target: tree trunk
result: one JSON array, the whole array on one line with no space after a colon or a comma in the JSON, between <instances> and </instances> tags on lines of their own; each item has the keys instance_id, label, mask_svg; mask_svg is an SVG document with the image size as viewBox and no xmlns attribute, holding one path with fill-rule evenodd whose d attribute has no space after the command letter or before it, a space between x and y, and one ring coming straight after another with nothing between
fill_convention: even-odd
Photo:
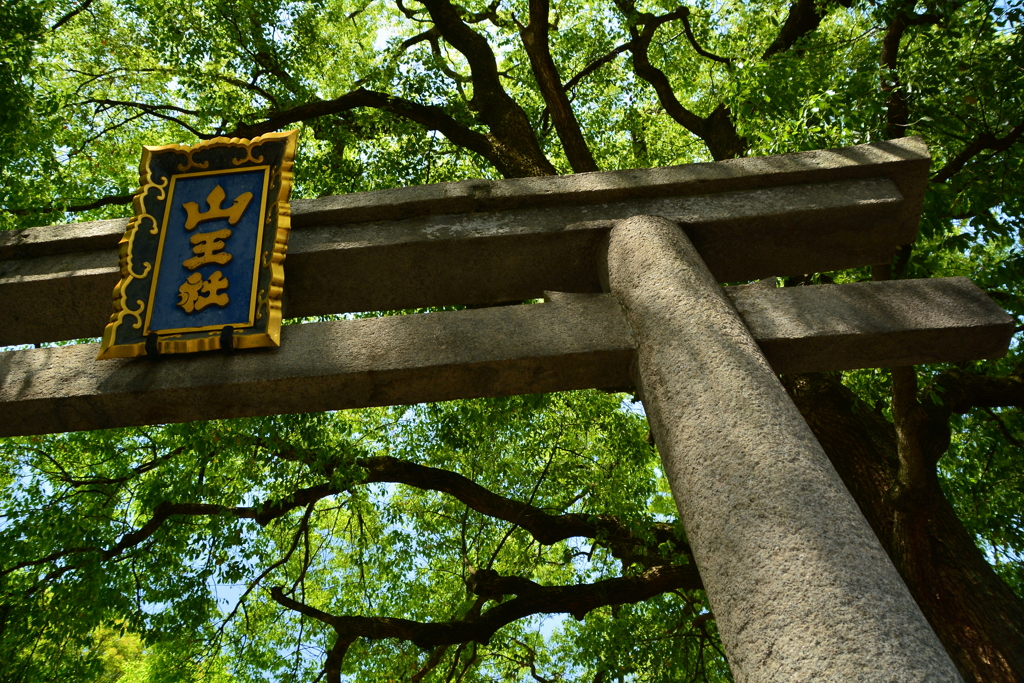
<instances>
[{"instance_id":1,"label":"tree trunk","mask_svg":"<svg viewBox=\"0 0 1024 683\"><path fill-rule=\"evenodd\" d=\"M868 407L831 375L815 374L783 377L783 383L860 507L921 608L966 681L981 683L1024 683L1024 602L1001 580L982 555L941 490L935 469L929 471L925 484L912 497L895 495L900 464L895 427Z\"/></svg>"}]
</instances>

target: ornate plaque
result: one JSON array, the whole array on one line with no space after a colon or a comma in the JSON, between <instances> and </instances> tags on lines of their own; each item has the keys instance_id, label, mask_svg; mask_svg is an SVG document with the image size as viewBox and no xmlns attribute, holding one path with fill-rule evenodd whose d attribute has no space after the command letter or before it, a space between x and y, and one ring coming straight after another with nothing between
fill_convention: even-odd
<instances>
[{"instance_id":1,"label":"ornate plaque","mask_svg":"<svg viewBox=\"0 0 1024 683\"><path fill-rule=\"evenodd\" d=\"M283 267L290 225L289 197L297 133L293 132L267 134L253 139L217 138L195 146L173 145L144 148L140 169L140 187L133 199L134 214L119 245L121 280L113 292L114 312L103 336L99 359L279 345Z\"/></svg>"}]
</instances>

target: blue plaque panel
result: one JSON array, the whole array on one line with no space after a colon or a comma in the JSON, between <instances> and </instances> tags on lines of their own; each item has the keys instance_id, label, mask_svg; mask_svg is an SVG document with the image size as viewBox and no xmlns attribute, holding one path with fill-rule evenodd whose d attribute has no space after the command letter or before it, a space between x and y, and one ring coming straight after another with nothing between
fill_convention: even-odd
<instances>
[{"instance_id":1,"label":"blue plaque panel","mask_svg":"<svg viewBox=\"0 0 1024 683\"><path fill-rule=\"evenodd\" d=\"M278 345L284 258L290 224L288 201L296 134L292 132L245 140L220 138L192 147L177 145L145 148L140 169L141 188L134 198L135 215L121 241L121 281L114 293L114 315L106 328L99 358L123 357L234 348Z\"/></svg>"},{"instance_id":2,"label":"blue plaque panel","mask_svg":"<svg viewBox=\"0 0 1024 683\"><path fill-rule=\"evenodd\" d=\"M258 273L257 246L261 241L265 208L262 201L270 167L172 177L168 195L167 217L162 231L145 330L145 334L179 332L189 329L222 329L226 324L236 328L252 326L254 320L256 277ZM187 207L192 208L192 225Z\"/></svg>"}]
</instances>

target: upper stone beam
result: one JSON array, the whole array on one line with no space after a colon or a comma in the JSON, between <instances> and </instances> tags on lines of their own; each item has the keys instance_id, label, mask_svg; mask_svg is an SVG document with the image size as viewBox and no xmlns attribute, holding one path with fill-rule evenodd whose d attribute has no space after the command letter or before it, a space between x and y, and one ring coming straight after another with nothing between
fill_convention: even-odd
<instances>
[{"instance_id":1,"label":"upper stone beam","mask_svg":"<svg viewBox=\"0 0 1024 683\"><path fill-rule=\"evenodd\" d=\"M931 161L925 144L920 137L911 137L844 148L656 168L600 172L551 177L495 180L473 180L363 192L292 202L292 228L413 218L422 216L506 210L516 208L599 204L627 199L667 197L706 194L798 184L881 177L891 178L907 201L904 237L914 237L925 186L921 181ZM0 259L116 247L128 219L113 219L0 232Z\"/></svg>"},{"instance_id":2,"label":"upper stone beam","mask_svg":"<svg viewBox=\"0 0 1024 683\"><path fill-rule=\"evenodd\" d=\"M896 246L913 241L930 160L920 138L905 139L856 147L663 168L496 181L466 181L294 201L293 228L286 267L285 314L291 318L356 311L482 304L541 297L543 290L600 292L598 249L614 221L634 215L661 215L681 224L718 280L727 282L838 269L889 261ZM0 346L99 336L111 310L110 293L118 278L116 245L127 223L122 219L0 232L0 298L6 302L8 323L0 330Z\"/></svg>"}]
</instances>

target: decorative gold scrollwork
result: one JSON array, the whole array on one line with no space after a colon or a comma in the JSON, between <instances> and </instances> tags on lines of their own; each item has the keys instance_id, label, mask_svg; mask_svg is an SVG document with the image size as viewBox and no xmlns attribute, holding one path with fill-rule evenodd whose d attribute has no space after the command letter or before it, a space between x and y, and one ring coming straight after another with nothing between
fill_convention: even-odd
<instances>
[{"instance_id":1,"label":"decorative gold scrollwork","mask_svg":"<svg viewBox=\"0 0 1024 683\"><path fill-rule=\"evenodd\" d=\"M266 228L272 231L263 239L268 248L259 247L258 263L270 271L261 275L266 285L257 292L253 317L261 322L251 330L239 330L232 342L234 347L245 348L280 345L282 265L286 252L290 218L287 201L293 180L292 173L297 133L293 131L285 133L271 133L255 139L217 138L192 148L184 145L145 146L140 167L140 187L133 199L134 214L119 245L121 279L113 293L114 312L105 330L98 358L124 358L145 355L145 335L128 333L128 322L137 332L146 329L150 300L153 296L153 275L158 266L155 260L142 262L140 272L136 272L133 258L144 258L135 252L135 236L152 246L151 236L159 236L164 229L163 219L173 177L193 170L209 172L217 164L213 160L196 161L197 152L219 148L226 152L227 170L247 171L261 164L271 180L264 201ZM218 349L222 330L207 328L160 337L160 353L180 353ZM275 145L283 145L283 156L274 164L267 162L261 146L268 143ZM153 168L152 159L161 154L176 154L167 159L177 171L173 174ZM136 306L133 310L128 301L134 301Z\"/></svg>"},{"instance_id":2,"label":"decorative gold scrollwork","mask_svg":"<svg viewBox=\"0 0 1024 683\"><path fill-rule=\"evenodd\" d=\"M266 295L266 290L260 289L257 297L256 320L261 320L263 316L263 310L265 307L269 307L269 296Z\"/></svg>"},{"instance_id":3,"label":"decorative gold scrollwork","mask_svg":"<svg viewBox=\"0 0 1024 683\"><path fill-rule=\"evenodd\" d=\"M130 315L136 318L136 323L131 326L135 329L142 328L143 322L141 315L145 308L145 303L141 300L135 300L138 307L135 311L125 306L124 312L124 316Z\"/></svg>"},{"instance_id":4,"label":"decorative gold scrollwork","mask_svg":"<svg viewBox=\"0 0 1024 683\"><path fill-rule=\"evenodd\" d=\"M155 189L159 191L155 201L162 201L166 199L166 190L169 184L170 178L165 176L161 182L155 183L150 180L148 173L144 177L145 182L139 190L135 199L136 211L136 215L133 219L135 225L141 227L143 220L147 219L151 221L152 226L149 233L156 236L159 232L159 224L156 218L147 212L145 204L146 197L150 189Z\"/></svg>"},{"instance_id":5,"label":"decorative gold scrollwork","mask_svg":"<svg viewBox=\"0 0 1024 683\"><path fill-rule=\"evenodd\" d=\"M268 206L265 224L269 226L276 220L279 218L280 208L277 201Z\"/></svg>"},{"instance_id":6,"label":"decorative gold scrollwork","mask_svg":"<svg viewBox=\"0 0 1024 683\"><path fill-rule=\"evenodd\" d=\"M165 176L161 183L155 183L149 182L146 186L142 188L144 197L148 190L154 188L158 190L159 194L156 198L157 201L162 201L166 199L166 190L169 184L170 178Z\"/></svg>"},{"instance_id":7,"label":"decorative gold scrollwork","mask_svg":"<svg viewBox=\"0 0 1024 683\"><path fill-rule=\"evenodd\" d=\"M187 171L194 167L205 170L209 167L209 161L197 162L193 159L193 155L197 152L206 150L202 147L187 149L179 148L179 151L187 156L187 164L178 164L178 171L183 172Z\"/></svg>"},{"instance_id":8,"label":"decorative gold scrollwork","mask_svg":"<svg viewBox=\"0 0 1024 683\"><path fill-rule=\"evenodd\" d=\"M245 146L246 157L241 159L232 159L232 164L236 166L249 162L256 164L263 163L264 157L261 155L257 157L253 155L254 148L259 146L262 144L262 140L257 139L256 141Z\"/></svg>"},{"instance_id":9,"label":"decorative gold scrollwork","mask_svg":"<svg viewBox=\"0 0 1024 683\"><path fill-rule=\"evenodd\" d=\"M151 263L147 261L143 263L143 272L140 274L135 273L133 269L133 262L132 262L134 242L138 229L137 228L130 230L127 249L124 256L124 265L125 273L132 278L139 280L143 279L147 277L152 267ZM147 214L143 217L153 218Z\"/></svg>"},{"instance_id":10,"label":"decorative gold scrollwork","mask_svg":"<svg viewBox=\"0 0 1024 683\"><path fill-rule=\"evenodd\" d=\"M147 261L143 263L143 272L139 274L134 273L132 269L132 265L130 257L126 266L128 274L133 278L137 280L143 279L147 277L152 267L151 263Z\"/></svg>"},{"instance_id":11,"label":"decorative gold scrollwork","mask_svg":"<svg viewBox=\"0 0 1024 683\"><path fill-rule=\"evenodd\" d=\"M149 229L150 234L155 235L159 234L159 225L155 217L147 213L144 213L137 217L137 227L141 227L142 221L147 219L151 222L152 226L150 230Z\"/></svg>"}]
</instances>

